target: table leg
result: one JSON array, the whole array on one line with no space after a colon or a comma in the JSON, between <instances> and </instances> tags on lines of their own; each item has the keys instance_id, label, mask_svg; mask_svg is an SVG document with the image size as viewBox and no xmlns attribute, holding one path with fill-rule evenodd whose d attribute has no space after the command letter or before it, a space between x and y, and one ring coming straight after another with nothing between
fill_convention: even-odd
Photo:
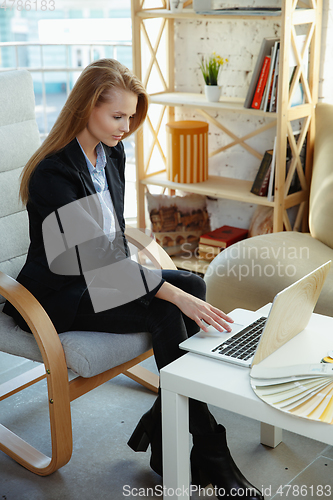
<instances>
[{"instance_id":1,"label":"table leg","mask_svg":"<svg viewBox=\"0 0 333 500\"><path fill-rule=\"evenodd\" d=\"M261 426L260 439L261 444L274 448L279 444L282 442L282 429L266 423L261 422Z\"/></svg>"},{"instance_id":2,"label":"table leg","mask_svg":"<svg viewBox=\"0 0 333 500\"><path fill-rule=\"evenodd\" d=\"M162 389L162 426L163 448L163 484L164 498L168 500L175 499L189 500L190 496L189 487L190 474L189 459L189 429L188 398L164 389Z\"/></svg>"}]
</instances>

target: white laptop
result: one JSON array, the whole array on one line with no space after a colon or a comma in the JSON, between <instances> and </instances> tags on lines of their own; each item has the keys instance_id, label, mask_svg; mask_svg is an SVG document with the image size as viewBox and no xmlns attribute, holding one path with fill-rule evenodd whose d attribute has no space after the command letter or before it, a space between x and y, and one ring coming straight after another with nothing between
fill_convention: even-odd
<instances>
[{"instance_id":1,"label":"white laptop","mask_svg":"<svg viewBox=\"0 0 333 500\"><path fill-rule=\"evenodd\" d=\"M330 260L307 275L277 294L274 299L267 318L261 318L250 324L245 325L231 324L232 332L219 332L214 328L210 326L207 333L202 330L198 333L179 344L182 349L246 367L250 367L257 364L271 354L306 328L318 299L331 264Z\"/></svg>"}]
</instances>

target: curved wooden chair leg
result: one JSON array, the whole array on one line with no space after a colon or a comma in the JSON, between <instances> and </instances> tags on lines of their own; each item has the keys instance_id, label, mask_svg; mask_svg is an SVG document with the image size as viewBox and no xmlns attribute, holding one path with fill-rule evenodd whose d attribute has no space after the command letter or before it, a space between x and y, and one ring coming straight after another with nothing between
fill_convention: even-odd
<instances>
[{"instance_id":1,"label":"curved wooden chair leg","mask_svg":"<svg viewBox=\"0 0 333 500\"><path fill-rule=\"evenodd\" d=\"M123 372L126 376L140 384L153 392L158 393L159 385L159 376L156 374L148 370L144 366L136 365L130 368Z\"/></svg>"},{"instance_id":2,"label":"curved wooden chair leg","mask_svg":"<svg viewBox=\"0 0 333 500\"><path fill-rule=\"evenodd\" d=\"M13 304L28 324L37 342L43 358L46 374L48 393L52 454L51 458L40 452L4 426L0 426L0 449L26 468L36 474L44 476L48 475L67 463L70 459L72 452L72 434L68 375L64 352L58 335L49 317L34 296L15 280L0 272L0 293ZM40 375L36 379L40 380Z\"/></svg>"},{"instance_id":3,"label":"curved wooden chair leg","mask_svg":"<svg viewBox=\"0 0 333 500\"><path fill-rule=\"evenodd\" d=\"M70 413L70 406L68 386L68 380L66 381L67 387L64 392L60 385L51 374L46 374L48 389L50 426L52 450L52 454L51 458L42 453L4 426L0 424L0 449L24 467L38 475L45 476L50 474L67 463L70 459L72 454L72 433ZM39 376L36 381L42 380Z\"/></svg>"}]
</instances>

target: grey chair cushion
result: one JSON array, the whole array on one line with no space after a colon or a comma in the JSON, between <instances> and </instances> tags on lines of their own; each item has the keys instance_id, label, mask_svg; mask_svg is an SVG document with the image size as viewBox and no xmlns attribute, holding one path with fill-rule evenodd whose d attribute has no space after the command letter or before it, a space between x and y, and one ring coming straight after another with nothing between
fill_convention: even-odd
<instances>
[{"instance_id":1,"label":"grey chair cushion","mask_svg":"<svg viewBox=\"0 0 333 500\"><path fill-rule=\"evenodd\" d=\"M70 331L58 334L63 347L68 368L85 378L94 376L132 359L153 347L152 346L150 333L136 333L120 334L97 332ZM3 305L0 308L0 351L30 359L39 362L43 362L39 349L33 335L22 330L15 323L12 318L1 312Z\"/></svg>"},{"instance_id":2,"label":"grey chair cushion","mask_svg":"<svg viewBox=\"0 0 333 500\"><path fill-rule=\"evenodd\" d=\"M0 270L15 278L24 263L29 244L29 231L27 215L19 199L19 188L20 176L22 169L32 155L40 145L40 138L37 124L35 118L35 103L32 78L30 73L25 70L4 72L0 76L0 184L1 188L0 203ZM4 302L4 298L0 296L0 303Z\"/></svg>"}]
</instances>

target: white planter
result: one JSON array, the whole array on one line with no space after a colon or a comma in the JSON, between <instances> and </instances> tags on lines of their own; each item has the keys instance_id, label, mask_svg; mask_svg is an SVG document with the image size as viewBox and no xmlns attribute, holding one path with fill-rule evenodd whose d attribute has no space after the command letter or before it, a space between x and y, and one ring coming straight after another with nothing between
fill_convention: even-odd
<instances>
[{"instance_id":1,"label":"white planter","mask_svg":"<svg viewBox=\"0 0 333 500\"><path fill-rule=\"evenodd\" d=\"M169 0L169 2L170 10L173 12L179 12L183 10L183 4L185 0Z\"/></svg>"},{"instance_id":2,"label":"white planter","mask_svg":"<svg viewBox=\"0 0 333 500\"><path fill-rule=\"evenodd\" d=\"M206 99L211 102L218 102L221 94L221 90L222 90L221 86L216 85L205 85L205 91Z\"/></svg>"}]
</instances>

